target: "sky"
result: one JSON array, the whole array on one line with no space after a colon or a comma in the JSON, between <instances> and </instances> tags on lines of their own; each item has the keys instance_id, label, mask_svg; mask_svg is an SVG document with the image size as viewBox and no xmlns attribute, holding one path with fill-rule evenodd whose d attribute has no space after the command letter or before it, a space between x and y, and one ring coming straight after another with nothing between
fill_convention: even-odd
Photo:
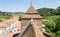
<instances>
[{"instance_id":1,"label":"sky","mask_svg":"<svg viewBox=\"0 0 60 37\"><path fill-rule=\"evenodd\" d=\"M1 11L14 12L25 12L29 7L31 2L32 2L32 6L33 5L35 9L37 9L45 7L50 8L56 8L60 6L60 0L0 0L0 9Z\"/></svg>"}]
</instances>

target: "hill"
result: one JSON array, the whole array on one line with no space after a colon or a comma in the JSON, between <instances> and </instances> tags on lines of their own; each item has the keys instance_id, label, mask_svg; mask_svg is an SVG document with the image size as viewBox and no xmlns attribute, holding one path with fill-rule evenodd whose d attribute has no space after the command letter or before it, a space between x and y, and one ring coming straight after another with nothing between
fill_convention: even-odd
<instances>
[{"instance_id":1,"label":"hill","mask_svg":"<svg viewBox=\"0 0 60 37\"><path fill-rule=\"evenodd\" d=\"M37 9L37 10L41 16L51 16L56 15L60 15L60 7L55 8L57 9L49 8L44 7L44 8Z\"/></svg>"}]
</instances>

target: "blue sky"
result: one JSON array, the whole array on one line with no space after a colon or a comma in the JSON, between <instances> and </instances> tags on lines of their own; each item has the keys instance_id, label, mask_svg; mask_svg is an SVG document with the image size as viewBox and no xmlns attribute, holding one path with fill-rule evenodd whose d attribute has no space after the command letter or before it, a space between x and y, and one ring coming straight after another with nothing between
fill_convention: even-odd
<instances>
[{"instance_id":1,"label":"blue sky","mask_svg":"<svg viewBox=\"0 0 60 37\"><path fill-rule=\"evenodd\" d=\"M60 0L0 0L0 9L1 11L14 12L25 12L28 8L29 7L31 2L32 2L32 5L36 8L34 9L38 9L44 7L52 8L56 8L60 6Z\"/></svg>"}]
</instances>

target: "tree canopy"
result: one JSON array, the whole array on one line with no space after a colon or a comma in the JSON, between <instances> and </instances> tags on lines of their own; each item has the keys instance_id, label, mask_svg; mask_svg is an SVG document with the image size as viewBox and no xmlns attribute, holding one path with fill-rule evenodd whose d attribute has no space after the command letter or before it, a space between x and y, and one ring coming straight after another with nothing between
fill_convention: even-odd
<instances>
[{"instance_id":1,"label":"tree canopy","mask_svg":"<svg viewBox=\"0 0 60 37\"><path fill-rule=\"evenodd\" d=\"M60 15L60 7L55 8L57 9L49 8L43 8L37 9L37 10L41 16L51 16L56 15Z\"/></svg>"}]
</instances>

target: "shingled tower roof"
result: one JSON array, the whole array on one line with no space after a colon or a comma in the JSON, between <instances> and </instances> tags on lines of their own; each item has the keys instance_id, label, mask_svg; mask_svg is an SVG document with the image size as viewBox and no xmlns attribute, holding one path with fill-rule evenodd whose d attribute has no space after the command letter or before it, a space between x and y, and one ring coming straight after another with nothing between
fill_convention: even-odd
<instances>
[{"instance_id":1,"label":"shingled tower roof","mask_svg":"<svg viewBox=\"0 0 60 37\"><path fill-rule=\"evenodd\" d=\"M32 3L26 12L24 16L21 17L23 18L42 18L32 5Z\"/></svg>"},{"instance_id":2,"label":"shingled tower roof","mask_svg":"<svg viewBox=\"0 0 60 37\"><path fill-rule=\"evenodd\" d=\"M28 8L28 9L26 13L38 13L32 5Z\"/></svg>"}]
</instances>

